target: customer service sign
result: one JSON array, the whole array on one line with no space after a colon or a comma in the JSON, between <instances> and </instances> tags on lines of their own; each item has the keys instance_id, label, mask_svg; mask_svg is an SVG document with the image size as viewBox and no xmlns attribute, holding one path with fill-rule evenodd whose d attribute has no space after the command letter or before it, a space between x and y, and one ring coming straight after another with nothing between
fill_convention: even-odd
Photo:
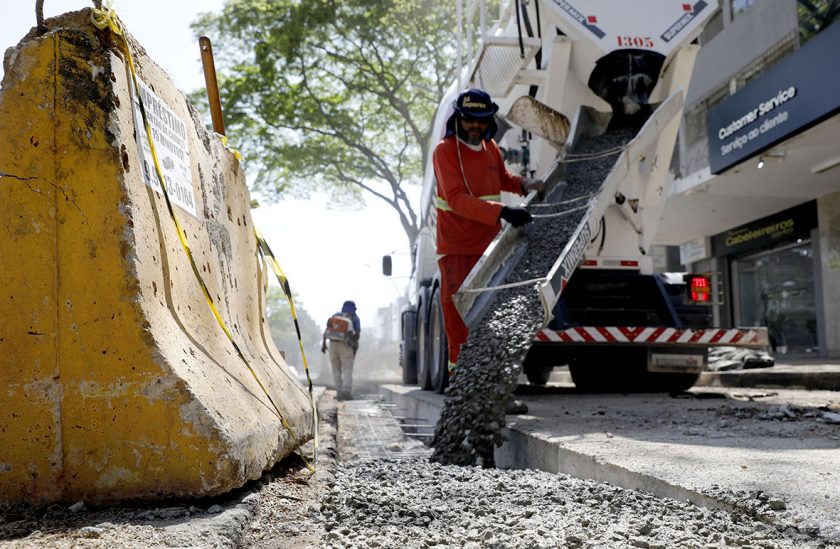
<instances>
[{"instance_id":1,"label":"customer service sign","mask_svg":"<svg viewBox=\"0 0 840 549\"><path fill-rule=\"evenodd\" d=\"M717 174L840 111L840 72L836 70L836 52L840 50L840 24L834 24L738 92L710 110L707 115L710 168L713 173Z\"/></svg>"}]
</instances>

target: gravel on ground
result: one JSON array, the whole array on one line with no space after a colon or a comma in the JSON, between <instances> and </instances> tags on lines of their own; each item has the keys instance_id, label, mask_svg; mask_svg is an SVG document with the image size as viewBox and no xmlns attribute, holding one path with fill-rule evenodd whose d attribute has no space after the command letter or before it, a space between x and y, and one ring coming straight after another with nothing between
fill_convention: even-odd
<instances>
[{"instance_id":1,"label":"gravel on ground","mask_svg":"<svg viewBox=\"0 0 840 549\"><path fill-rule=\"evenodd\" d=\"M436 547L495 548L603 547L620 548L796 548L839 547L835 542L821 539L816 529L774 519L773 500L760 493L752 495L752 512L710 509L592 481L530 470L504 470L436 464L423 459L384 461L368 460L342 464L321 506L325 532L322 547L348 548L353 547L411 548Z\"/></svg>"},{"instance_id":2,"label":"gravel on ground","mask_svg":"<svg viewBox=\"0 0 840 549\"><path fill-rule=\"evenodd\" d=\"M818 529L793 519L774 498L761 492L745 493L722 490L721 502L731 495L732 508L712 509L593 481L532 470L505 470L431 463L427 458L369 459L364 451L346 451L347 462L338 453L337 410L350 402L337 403L331 390L321 398L318 472L312 476L299 458L289 458L258 480L224 499L148 507L120 507L98 510L55 506L44 510L0 509L0 548L95 548L124 549L141 547L220 548L417 548L434 547L457 548L699 548L784 549L840 547L840 541L823 537Z\"/></svg>"}]
</instances>

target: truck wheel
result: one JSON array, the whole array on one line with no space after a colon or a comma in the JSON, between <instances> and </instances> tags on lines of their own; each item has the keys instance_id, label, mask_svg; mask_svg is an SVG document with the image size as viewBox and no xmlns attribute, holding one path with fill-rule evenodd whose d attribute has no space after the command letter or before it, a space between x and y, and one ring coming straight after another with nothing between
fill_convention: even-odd
<instances>
[{"instance_id":1,"label":"truck wheel","mask_svg":"<svg viewBox=\"0 0 840 549\"><path fill-rule=\"evenodd\" d=\"M701 374L687 373L650 373L649 378L652 392L683 392L689 389L696 383Z\"/></svg>"},{"instance_id":2,"label":"truck wheel","mask_svg":"<svg viewBox=\"0 0 840 549\"><path fill-rule=\"evenodd\" d=\"M408 310L402 313L401 331L402 331L401 337L399 361L399 365L402 371L402 378L403 384L409 385L413 385L417 383L417 364L416 341L416 311Z\"/></svg>"},{"instance_id":3,"label":"truck wheel","mask_svg":"<svg viewBox=\"0 0 840 549\"><path fill-rule=\"evenodd\" d=\"M543 386L548 383L553 367L536 367L535 368L527 369L525 371L526 376L530 384L534 385Z\"/></svg>"},{"instance_id":4,"label":"truck wheel","mask_svg":"<svg viewBox=\"0 0 840 549\"><path fill-rule=\"evenodd\" d=\"M444 328L442 306L440 300L440 293L437 289L433 294L431 302L431 313L429 326L430 348L430 375L432 388L436 394L443 394L445 389L448 385L449 378L448 367L448 352L447 339Z\"/></svg>"},{"instance_id":5,"label":"truck wheel","mask_svg":"<svg viewBox=\"0 0 840 549\"><path fill-rule=\"evenodd\" d=\"M587 392L679 392L689 389L697 380L700 374L666 373L652 373L647 371L647 351L642 348L637 349L627 349L621 352L606 349L590 352L583 356L576 357L568 364L572 379L578 389Z\"/></svg>"},{"instance_id":6,"label":"truck wheel","mask_svg":"<svg viewBox=\"0 0 840 549\"><path fill-rule=\"evenodd\" d=\"M549 345L534 343L529 349L523 361L522 370L525 374L530 384L542 386L546 385L554 366L559 365L567 364L568 360L565 355L558 351L558 347L554 345Z\"/></svg>"},{"instance_id":7,"label":"truck wheel","mask_svg":"<svg viewBox=\"0 0 840 549\"><path fill-rule=\"evenodd\" d=\"M569 368L572 379L578 390L588 392L645 392L651 389L644 389L648 385L647 360L647 350L643 348L628 348L620 351L613 349L601 348L603 349L587 349L570 361Z\"/></svg>"},{"instance_id":8,"label":"truck wheel","mask_svg":"<svg viewBox=\"0 0 840 549\"><path fill-rule=\"evenodd\" d=\"M417 383L417 375L416 352L410 352L406 350L407 344L404 342L400 342L400 352L399 361L402 372L402 378L403 384L409 385L413 385Z\"/></svg>"},{"instance_id":9,"label":"truck wheel","mask_svg":"<svg viewBox=\"0 0 840 549\"><path fill-rule=\"evenodd\" d=\"M418 306L416 327L417 331L416 339L417 343L416 361L417 383L421 390L428 390L432 388L430 378L430 368L431 358L430 354L429 319L430 313L429 300L430 292L429 288L424 286L420 290L418 297Z\"/></svg>"}]
</instances>

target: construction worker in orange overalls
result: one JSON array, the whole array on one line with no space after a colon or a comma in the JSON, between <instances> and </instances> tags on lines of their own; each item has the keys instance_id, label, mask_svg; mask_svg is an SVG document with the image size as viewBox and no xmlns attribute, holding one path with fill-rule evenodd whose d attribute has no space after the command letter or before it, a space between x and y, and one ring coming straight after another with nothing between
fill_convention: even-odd
<instances>
[{"instance_id":1,"label":"construction worker in orange overalls","mask_svg":"<svg viewBox=\"0 0 840 549\"><path fill-rule=\"evenodd\" d=\"M453 297L471 270L500 229L502 219L518 228L532 221L532 217L525 209L505 206L501 203L501 190L524 195L532 190L543 191L544 182L512 174L507 170L498 146L492 138L498 129L493 117L499 108L484 90L470 89L459 94L453 105L454 112L447 122L445 135L433 152L434 169L437 181L437 246L438 262L441 275L441 301L448 344L450 377L454 372L461 346L468 338L468 329L453 302Z\"/></svg>"}]
</instances>

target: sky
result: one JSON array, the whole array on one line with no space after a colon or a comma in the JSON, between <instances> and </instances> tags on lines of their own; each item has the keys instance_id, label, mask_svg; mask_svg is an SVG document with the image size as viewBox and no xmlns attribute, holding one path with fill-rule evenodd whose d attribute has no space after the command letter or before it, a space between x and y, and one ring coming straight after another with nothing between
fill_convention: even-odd
<instances>
[{"instance_id":1,"label":"sky","mask_svg":"<svg viewBox=\"0 0 840 549\"><path fill-rule=\"evenodd\" d=\"M408 243L395 211L375 197L369 196L364 206L353 208L332 205L326 196L316 195L307 200L285 199L273 204L261 199L262 206L252 211L254 221L272 248L293 289L305 308L320 325L347 300L355 300L363 326L373 326L378 307L386 307L404 292L410 268ZM219 12L224 4L224 0L117 0L113 5L129 33L139 40L148 53L170 76L182 91L188 92L205 87L198 44L189 26L201 12ZM0 48L13 47L35 24L35 1L18 0L4 4L3 22L0 26ZM44 18L92 6L92 2L79 0L47 0L44 4ZM381 272L382 255L394 252L394 278L387 278ZM419 187L408 190L419 202Z\"/></svg>"}]
</instances>

